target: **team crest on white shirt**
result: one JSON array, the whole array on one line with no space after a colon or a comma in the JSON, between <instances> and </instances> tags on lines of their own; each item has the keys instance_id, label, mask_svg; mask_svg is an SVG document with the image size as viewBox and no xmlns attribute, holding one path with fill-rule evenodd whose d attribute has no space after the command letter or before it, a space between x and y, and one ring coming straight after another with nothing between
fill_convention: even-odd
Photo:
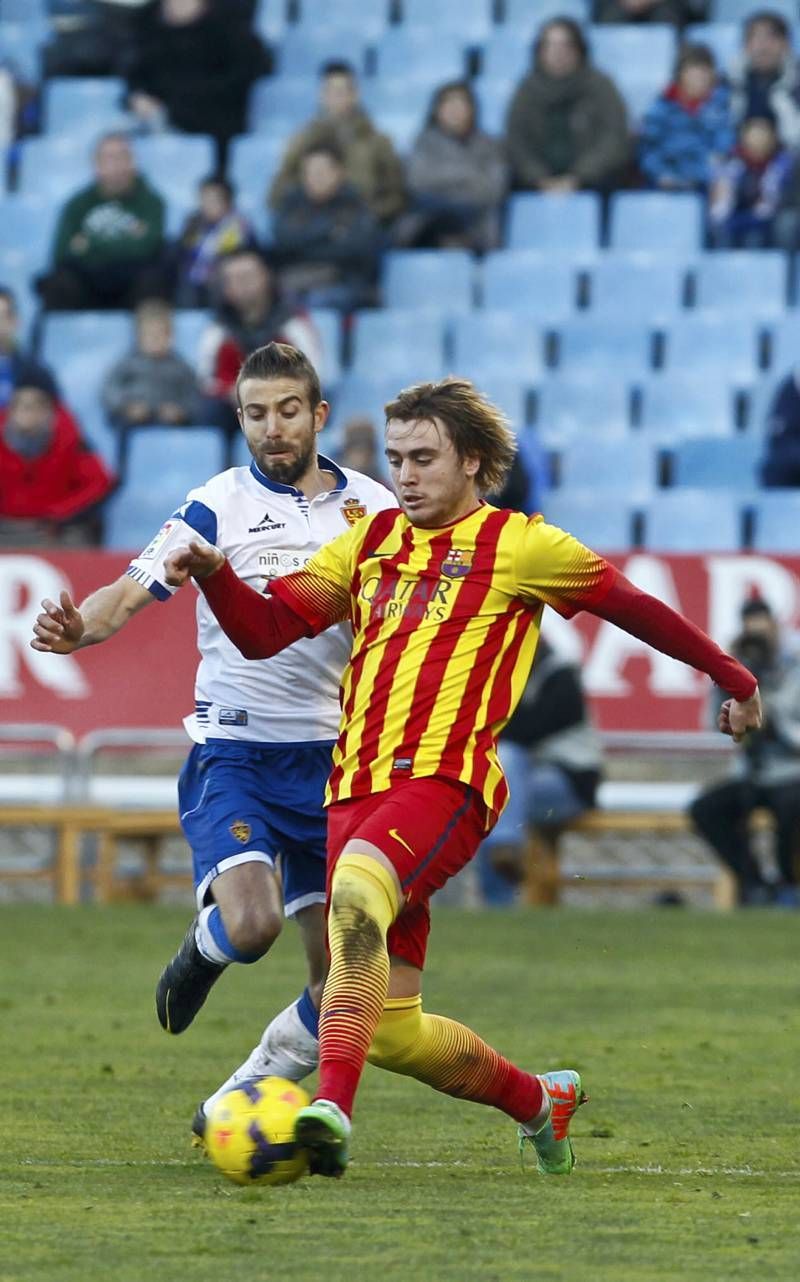
<instances>
[{"instance_id":1,"label":"team crest on white shirt","mask_svg":"<svg viewBox=\"0 0 800 1282\"><path fill-rule=\"evenodd\" d=\"M354 526L358 520L362 519L367 513L367 506L357 498L349 498L345 500L341 510L345 519L350 526Z\"/></svg>"}]
</instances>

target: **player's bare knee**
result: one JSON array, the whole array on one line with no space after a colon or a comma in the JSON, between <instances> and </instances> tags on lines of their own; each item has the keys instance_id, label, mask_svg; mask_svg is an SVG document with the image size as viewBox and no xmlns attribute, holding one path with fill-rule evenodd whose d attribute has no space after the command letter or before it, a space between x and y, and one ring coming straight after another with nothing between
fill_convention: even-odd
<instances>
[{"instance_id":1,"label":"player's bare knee","mask_svg":"<svg viewBox=\"0 0 800 1282\"><path fill-rule=\"evenodd\" d=\"M277 939L281 931L283 923L281 914L269 905L256 902L243 902L228 914L229 919L225 923L229 939L238 952L255 958L267 952Z\"/></svg>"}]
</instances>

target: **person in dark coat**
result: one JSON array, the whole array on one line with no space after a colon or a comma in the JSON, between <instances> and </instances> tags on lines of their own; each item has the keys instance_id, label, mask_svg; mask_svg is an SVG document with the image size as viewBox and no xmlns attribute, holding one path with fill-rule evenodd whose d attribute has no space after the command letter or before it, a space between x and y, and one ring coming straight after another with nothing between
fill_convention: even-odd
<instances>
[{"instance_id":1,"label":"person in dark coat","mask_svg":"<svg viewBox=\"0 0 800 1282\"><path fill-rule=\"evenodd\" d=\"M766 448L761 464L761 478L763 486L771 488L800 488L800 366L790 372L781 382L775 392L769 408L766 427Z\"/></svg>"}]
</instances>

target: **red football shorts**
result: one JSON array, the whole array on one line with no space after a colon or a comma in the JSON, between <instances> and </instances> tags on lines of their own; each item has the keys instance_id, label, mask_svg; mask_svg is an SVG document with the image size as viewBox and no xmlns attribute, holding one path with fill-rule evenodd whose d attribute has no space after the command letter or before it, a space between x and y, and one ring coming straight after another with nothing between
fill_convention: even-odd
<instances>
[{"instance_id":1,"label":"red football shorts","mask_svg":"<svg viewBox=\"0 0 800 1282\"><path fill-rule=\"evenodd\" d=\"M437 777L406 780L392 785L391 789L370 796L335 803L328 809L327 862L327 893L329 901L332 878L339 857L349 841L356 839L371 843L387 856L397 873L407 901L389 931L387 939L389 953L423 969L431 918L428 905L429 897L470 861L487 833L486 808L480 795L462 782Z\"/></svg>"}]
</instances>

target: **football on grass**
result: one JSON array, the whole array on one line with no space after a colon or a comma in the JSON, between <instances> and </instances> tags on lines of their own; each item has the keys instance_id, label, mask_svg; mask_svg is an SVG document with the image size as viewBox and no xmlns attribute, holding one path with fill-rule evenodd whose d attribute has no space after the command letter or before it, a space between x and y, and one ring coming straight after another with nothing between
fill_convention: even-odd
<instances>
[{"instance_id":1,"label":"football on grass","mask_svg":"<svg viewBox=\"0 0 800 1282\"><path fill-rule=\"evenodd\" d=\"M208 1155L222 1173L236 1183L246 1185L263 1184L280 1185L298 1180L308 1169L307 1152L296 1146L293 1136L296 1115L309 1101L308 1094L297 1084L275 1076L245 1082L220 1097L210 1109L204 1136Z\"/></svg>"}]
</instances>

